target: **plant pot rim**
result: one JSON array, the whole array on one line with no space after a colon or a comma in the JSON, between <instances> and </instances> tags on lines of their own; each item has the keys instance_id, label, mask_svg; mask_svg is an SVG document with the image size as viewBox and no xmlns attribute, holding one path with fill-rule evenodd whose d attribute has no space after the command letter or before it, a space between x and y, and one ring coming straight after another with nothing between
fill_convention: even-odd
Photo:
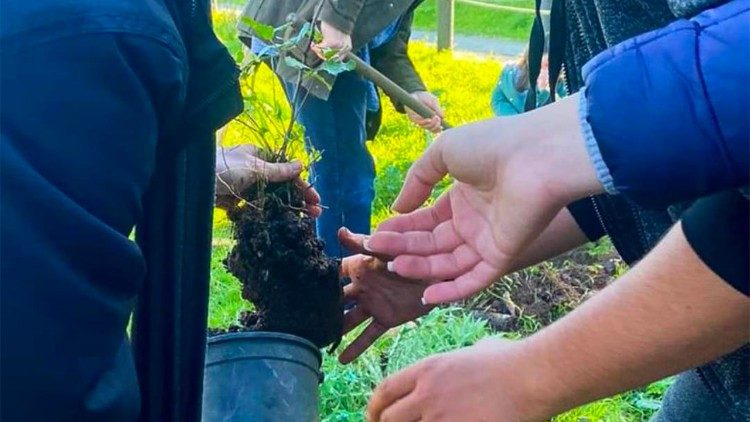
<instances>
[{"instance_id":1,"label":"plant pot rim","mask_svg":"<svg viewBox=\"0 0 750 422\"><path fill-rule=\"evenodd\" d=\"M241 331L237 332L225 333L211 335L208 338L207 345L211 345L240 340L244 340L249 338L258 339L264 339L279 340L303 346L313 352L319 362L322 364L322 355L319 349L310 341L301 337L285 333L265 331Z\"/></svg>"}]
</instances>

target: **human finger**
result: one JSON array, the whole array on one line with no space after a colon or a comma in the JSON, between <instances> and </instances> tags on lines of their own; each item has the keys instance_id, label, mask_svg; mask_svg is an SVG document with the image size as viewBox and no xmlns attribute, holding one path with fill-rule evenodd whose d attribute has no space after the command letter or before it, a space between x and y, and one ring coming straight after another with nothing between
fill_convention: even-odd
<instances>
[{"instance_id":1,"label":"human finger","mask_svg":"<svg viewBox=\"0 0 750 422\"><path fill-rule=\"evenodd\" d=\"M444 112L441 106L440 105L439 101L436 96L430 95L428 95L430 96L426 99L425 104L426 105L435 112L436 116L442 118L444 117Z\"/></svg>"},{"instance_id":2,"label":"human finger","mask_svg":"<svg viewBox=\"0 0 750 422\"><path fill-rule=\"evenodd\" d=\"M349 311L344 314L344 318L343 333L346 334L358 326L371 317L371 316L363 307L358 305Z\"/></svg>"},{"instance_id":3,"label":"human finger","mask_svg":"<svg viewBox=\"0 0 750 422\"><path fill-rule=\"evenodd\" d=\"M431 117L424 117L418 114L407 108L407 115L412 122L423 129L428 130L434 132L435 130L440 128L441 117L437 114Z\"/></svg>"},{"instance_id":4,"label":"human finger","mask_svg":"<svg viewBox=\"0 0 750 422\"><path fill-rule=\"evenodd\" d=\"M320 205L321 198L317 191L307 182L300 178L295 179L295 183L303 193L303 197L305 202L305 206L307 210L311 217L315 218L319 217L322 213L322 209Z\"/></svg>"},{"instance_id":5,"label":"human finger","mask_svg":"<svg viewBox=\"0 0 750 422\"><path fill-rule=\"evenodd\" d=\"M341 60L346 60L348 54L351 50L351 45L349 40L345 37L325 37L320 43L316 44L314 50L321 59L326 59L324 52L324 49L329 49L336 50L336 59Z\"/></svg>"},{"instance_id":6,"label":"human finger","mask_svg":"<svg viewBox=\"0 0 750 422\"><path fill-rule=\"evenodd\" d=\"M465 274L452 281L439 283L430 286L424 291L423 298L423 303L428 304L435 304L453 302L470 297L484 289L495 281L502 273L500 270L483 261Z\"/></svg>"},{"instance_id":7,"label":"human finger","mask_svg":"<svg viewBox=\"0 0 750 422\"><path fill-rule=\"evenodd\" d=\"M442 129L442 121L440 117L436 116L435 115L428 123L425 127L425 129L433 133L439 133Z\"/></svg>"},{"instance_id":8,"label":"human finger","mask_svg":"<svg viewBox=\"0 0 750 422\"><path fill-rule=\"evenodd\" d=\"M373 320L365 329L361 334L346 347L339 356L340 363L347 364L351 362L359 356L389 329Z\"/></svg>"},{"instance_id":9,"label":"human finger","mask_svg":"<svg viewBox=\"0 0 750 422\"><path fill-rule=\"evenodd\" d=\"M408 395L394 402L382 412L380 418L385 421L406 422L416 422L422 420L422 412L423 410L420 402L414 394L408 394Z\"/></svg>"},{"instance_id":10,"label":"human finger","mask_svg":"<svg viewBox=\"0 0 750 422\"><path fill-rule=\"evenodd\" d=\"M437 117L433 117L428 119L424 119L419 125L421 128L429 131L433 131L434 127L435 127L437 122L438 122Z\"/></svg>"},{"instance_id":11,"label":"human finger","mask_svg":"<svg viewBox=\"0 0 750 422\"><path fill-rule=\"evenodd\" d=\"M402 370L384 379L376 388L367 406L367 419L370 421L379 421L383 411L398 400L404 397L414 390L422 365L418 363Z\"/></svg>"},{"instance_id":12,"label":"human finger","mask_svg":"<svg viewBox=\"0 0 750 422\"><path fill-rule=\"evenodd\" d=\"M425 117L419 114L410 108L405 106L405 110L408 118L414 122L417 123L421 121L425 121L430 119L429 117Z\"/></svg>"},{"instance_id":13,"label":"human finger","mask_svg":"<svg viewBox=\"0 0 750 422\"><path fill-rule=\"evenodd\" d=\"M445 147L445 142L443 136L439 136L428 148L425 152L411 167L407 173L404 183L401 190L392 207L396 211L402 213L407 213L413 211L423 204L430 195L434 186L447 174L447 166L443 157L443 150Z\"/></svg>"},{"instance_id":14,"label":"human finger","mask_svg":"<svg viewBox=\"0 0 750 422\"><path fill-rule=\"evenodd\" d=\"M312 50L315 55L318 56L319 59L324 60L326 59L324 52L323 52L320 44L319 44L314 43L310 44L310 50Z\"/></svg>"},{"instance_id":15,"label":"human finger","mask_svg":"<svg viewBox=\"0 0 750 422\"><path fill-rule=\"evenodd\" d=\"M383 231L405 232L410 231L432 231L436 226L452 217L452 210L449 196L444 194L439 197L431 206L423 208L404 214L392 217L382 222L377 228L375 233Z\"/></svg>"},{"instance_id":16,"label":"human finger","mask_svg":"<svg viewBox=\"0 0 750 422\"><path fill-rule=\"evenodd\" d=\"M407 231L403 233L387 231L379 231L367 240L367 247L376 251L387 250L389 255L395 256L402 255L414 255L425 256L451 252L464 242L455 230L453 222L449 220L439 224L431 231Z\"/></svg>"},{"instance_id":17,"label":"human finger","mask_svg":"<svg viewBox=\"0 0 750 422\"><path fill-rule=\"evenodd\" d=\"M467 245L461 245L450 253L427 256L403 255L396 257L393 261L388 264L388 269L402 277L409 278L436 280L451 280L461 276L470 271L480 263L482 259L480 255Z\"/></svg>"},{"instance_id":18,"label":"human finger","mask_svg":"<svg viewBox=\"0 0 750 422\"><path fill-rule=\"evenodd\" d=\"M366 236L359 234L355 234L350 231L345 227L341 227L337 232L338 241L346 250L354 254L359 254L367 252L363 245L365 241Z\"/></svg>"},{"instance_id":19,"label":"human finger","mask_svg":"<svg viewBox=\"0 0 750 422\"><path fill-rule=\"evenodd\" d=\"M380 253L374 252L367 249L365 245L370 236L353 233L343 226L337 233L340 244L348 251L354 254L362 254L374 257L385 262L390 260L393 256Z\"/></svg>"},{"instance_id":20,"label":"human finger","mask_svg":"<svg viewBox=\"0 0 750 422\"><path fill-rule=\"evenodd\" d=\"M258 172L270 182L282 182L292 180L296 177L298 177L302 170L302 166L300 162L278 163L269 163L257 158Z\"/></svg>"}]
</instances>

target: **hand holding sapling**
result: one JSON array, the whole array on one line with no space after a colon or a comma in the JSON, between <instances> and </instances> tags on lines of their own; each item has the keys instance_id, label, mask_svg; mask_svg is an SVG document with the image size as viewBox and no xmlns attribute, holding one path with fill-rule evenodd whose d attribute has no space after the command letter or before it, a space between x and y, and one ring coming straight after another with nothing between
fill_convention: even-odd
<instances>
[{"instance_id":1,"label":"hand holding sapling","mask_svg":"<svg viewBox=\"0 0 750 422\"><path fill-rule=\"evenodd\" d=\"M299 161L276 163L268 162L258 157L259 153L258 149L252 145L246 144L232 147L218 148L216 155L216 202L219 207L226 208L233 202L239 199L239 195L259 180L274 182L295 181L303 192L306 209L313 218L321 215L320 198L315 190L299 177L303 169Z\"/></svg>"},{"instance_id":2,"label":"hand holding sapling","mask_svg":"<svg viewBox=\"0 0 750 422\"><path fill-rule=\"evenodd\" d=\"M321 21L320 25L320 29L322 37L322 41L313 45L312 48L322 59L326 59L323 53L323 49L332 49L337 50L338 57L343 60L352 48L352 44L351 35L342 31L325 21Z\"/></svg>"}]
</instances>

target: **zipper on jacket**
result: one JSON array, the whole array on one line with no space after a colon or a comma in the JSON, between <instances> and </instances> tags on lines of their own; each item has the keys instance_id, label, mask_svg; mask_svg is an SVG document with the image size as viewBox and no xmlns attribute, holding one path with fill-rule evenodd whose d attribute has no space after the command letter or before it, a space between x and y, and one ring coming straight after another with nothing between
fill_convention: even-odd
<instances>
[{"instance_id":1,"label":"zipper on jacket","mask_svg":"<svg viewBox=\"0 0 750 422\"><path fill-rule=\"evenodd\" d=\"M603 219L602 215L600 211L594 196L590 196L589 198L591 201L593 205L594 211L601 226L605 234L611 239L612 239L612 237L608 231Z\"/></svg>"},{"instance_id":2,"label":"zipper on jacket","mask_svg":"<svg viewBox=\"0 0 750 422\"><path fill-rule=\"evenodd\" d=\"M569 81L567 75L567 67L565 63L562 64L561 73L561 77L563 80L563 87L567 97L571 95L571 90Z\"/></svg>"}]
</instances>

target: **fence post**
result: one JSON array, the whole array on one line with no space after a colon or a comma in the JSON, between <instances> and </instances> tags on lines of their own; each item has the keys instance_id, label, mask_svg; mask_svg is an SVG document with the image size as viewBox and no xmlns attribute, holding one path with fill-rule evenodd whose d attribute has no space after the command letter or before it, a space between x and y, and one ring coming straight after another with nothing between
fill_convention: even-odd
<instances>
[{"instance_id":1,"label":"fence post","mask_svg":"<svg viewBox=\"0 0 750 422\"><path fill-rule=\"evenodd\" d=\"M438 0L438 21L437 44L438 51L447 49L451 50L453 46L454 14L454 0Z\"/></svg>"}]
</instances>

